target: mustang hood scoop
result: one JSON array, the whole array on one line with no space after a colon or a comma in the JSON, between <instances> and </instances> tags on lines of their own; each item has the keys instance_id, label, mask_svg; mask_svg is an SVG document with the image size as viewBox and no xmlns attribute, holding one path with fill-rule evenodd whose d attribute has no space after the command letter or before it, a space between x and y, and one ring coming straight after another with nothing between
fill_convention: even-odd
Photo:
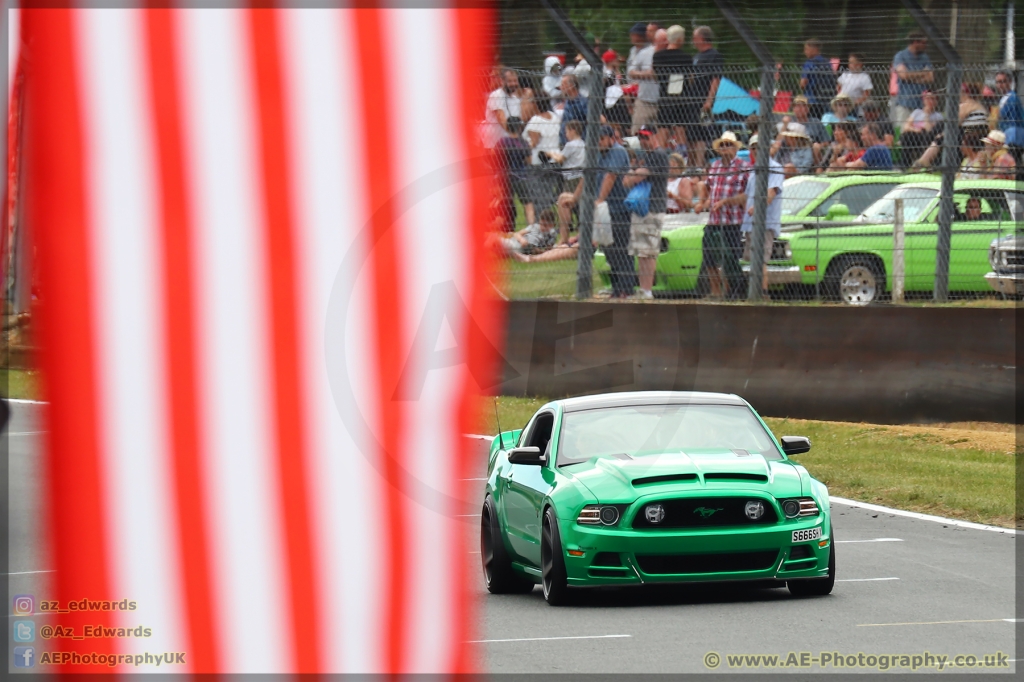
<instances>
[{"instance_id":1,"label":"mustang hood scoop","mask_svg":"<svg viewBox=\"0 0 1024 682\"><path fill-rule=\"evenodd\" d=\"M710 487L724 488L733 487L767 486L771 488L796 486L795 496L799 494L799 476L792 466L786 461L767 461L762 455L724 449L697 453L678 452L638 455L629 460L598 457L564 470L582 483L603 501L649 493L669 489L687 491Z\"/></svg>"}]
</instances>

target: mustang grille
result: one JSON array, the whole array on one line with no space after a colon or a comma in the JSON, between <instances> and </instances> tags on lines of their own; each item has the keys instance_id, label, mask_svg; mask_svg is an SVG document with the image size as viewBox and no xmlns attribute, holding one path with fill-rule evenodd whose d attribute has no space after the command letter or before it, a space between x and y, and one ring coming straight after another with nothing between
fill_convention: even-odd
<instances>
[{"instance_id":1,"label":"mustang grille","mask_svg":"<svg viewBox=\"0 0 1024 682\"><path fill-rule=\"evenodd\" d=\"M638 529L669 528L692 528L775 524L778 519L773 507L768 501L764 500L764 515L756 520L748 519L744 511L745 502L758 497L717 497L715 498L689 498L657 500L646 503L639 508L632 523L632 527ZM665 519L660 523L654 524L646 519L645 509L648 504L661 504L665 511Z\"/></svg>"},{"instance_id":2,"label":"mustang grille","mask_svg":"<svg viewBox=\"0 0 1024 682\"><path fill-rule=\"evenodd\" d=\"M690 574L766 570L773 567L778 556L778 550L734 553L678 555L635 555L640 569L648 575L673 574Z\"/></svg>"}]
</instances>

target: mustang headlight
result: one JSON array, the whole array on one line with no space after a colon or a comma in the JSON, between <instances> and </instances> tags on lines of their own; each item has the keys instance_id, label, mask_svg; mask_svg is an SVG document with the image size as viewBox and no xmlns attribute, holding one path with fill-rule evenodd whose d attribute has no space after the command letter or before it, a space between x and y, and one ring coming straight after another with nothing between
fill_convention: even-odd
<instances>
[{"instance_id":1,"label":"mustang headlight","mask_svg":"<svg viewBox=\"0 0 1024 682\"><path fill-rule=\"evenodd\" d=\"M811 516L817 516L820 511L814 499L809 497L803 498L794 498L781 501L782 510L786 518L793 518Z\"/></svg>"},{"instance_id":2,"label":"mustang headlight","mask_svg":"<svg viewBox=\"0 0 1024 682\"><path fill-rule=\"evenodd\" d=\"M610 505L585 505L579 513L577 520L577 524L592 525L614 525L618 523L620 515L618 507Z\"/></svg>"},{"instance_id":3,"label":"mustang headlight","mask_svg":"<svg viewBox=\"0 0 1024 682\"><path fill-rule=\"evenodd\" d=\"M746 501L744 509L746 515L749 519L754 520L760 519L764 514L765 509L762 501L756 500Z\"/></svg>"}]
</instances>

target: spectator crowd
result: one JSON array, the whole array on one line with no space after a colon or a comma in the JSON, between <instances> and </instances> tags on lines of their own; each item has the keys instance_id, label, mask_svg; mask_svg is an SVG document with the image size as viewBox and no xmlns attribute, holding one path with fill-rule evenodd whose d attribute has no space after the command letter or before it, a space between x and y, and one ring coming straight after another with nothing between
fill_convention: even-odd
<instances>
[{"instance_id":1,"label":"spectator crowd","mask_svg":"<svg viewBox=\"0 0 1024 682\"><path fill-rule=\"evenodd\" d=\"M765 261L771 253L772 236L779 233L784 177L842 171L909 171L937 169L945 134L958 135L959 179L1018 179L1024 158L1024 113L1013 70L999 70L989 85L966 78L958 95L957 122L946 121L944 100L953 94L940 91L924 34L911 32L907 46L892 57L887 104L878 94L859 54L850 54L845 61L824 56L820 40L806 40L797 93L776 91L776 100L790 105L773 116L774 138L759 145L756 113L740 121L716 118L716 99L727 73L710 27L700 25L690 32L677 25L664 28L653 22L635 24L629 32L631 47L624 59L613 49L600 50L604 95L600 108L598 192L594 208L611 222L610 241L600 242L612 270L612 297L650 297L662 221L667 213L708 212L703 245L706 276L712 296L740 295L742 276L737 258L748 246L753 209L753 164L759 149L768 155L771 174ZM502 180L493 199L494 245L510 258L531 262L574 258L578 247L573 227L582 199L586 130L593 70L580 54L568 65L559 54L546 56L539 79L502 66L494 70L481 133ZM514 233L518 205L522 207L527 228Z\"/></svg>"}]
</instances>

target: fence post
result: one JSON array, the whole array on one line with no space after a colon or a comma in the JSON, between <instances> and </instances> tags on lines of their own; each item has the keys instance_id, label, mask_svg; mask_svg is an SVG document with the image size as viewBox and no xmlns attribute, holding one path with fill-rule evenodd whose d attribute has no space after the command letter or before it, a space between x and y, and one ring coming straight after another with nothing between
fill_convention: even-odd
<instances>
[{"instance_id":1,"label":"fence post","mask_svg":"<svg viewBox=\"0 0 1024 682\"><path fill-rule=\"evenodd\" d=\"M892 301L901 303L904 301L905 281L904 227L904 201L901 197L894 200L894 216L893 276Z\"/></svg>"},{"instance_id":2,"label":"fence post","mask_svg":"<svg viewBox=\"0 0 1024 682\"><path fill-rule=\"evenodd\" d=\"M937 302L947 301L949 289L949 264L951 240L951 225L955 210L953 199L954 180L958 169L956 160L960 139L960 127L949 123L959 120L959 97L962 75L962 61L959 55L935 26L931 19L922 9L916 0L902 0L905 7L927 36L930 42L936 45L942 53L947 63L946 101L944 115L945 119L942 152L942 175L936 249L936 263L933 298Z\"/></svg>"},{"instance_id":3,"label":"fence post","mask_svg":"<svg viewBox=\"0 0 1024 682\"><path fill-rule=\"evenodd\" d=\"M585 138L584 187L579 206L579 221L576 299L590 299L592 292L592 275L594 247L592 241L592 226L595 200L598 191L597 182L598 167L600 162L599 131L604 100L603 63L575 28L561 9L551 0L540 0L560 29L591 67L591 82L589 90Z\"/></svg>"},{"instance_id":4,"label":"fence post","mask_svg":"<svg viewBox=\"0 0 1024 682\"><path fill-rule=\"evenodd\" d=\"M755 165L755 198L751 237L750 272L748 287L748 301L761 301L764 263L763 250L766 229L767 195L770 167L768 151L774 136L774 127L771 122L774 96L775 59L753 32L728 0L716 0L716 4L721 12L762 63L762 70L758 135L759 149Z\"/></svg>"}]
</instances>

